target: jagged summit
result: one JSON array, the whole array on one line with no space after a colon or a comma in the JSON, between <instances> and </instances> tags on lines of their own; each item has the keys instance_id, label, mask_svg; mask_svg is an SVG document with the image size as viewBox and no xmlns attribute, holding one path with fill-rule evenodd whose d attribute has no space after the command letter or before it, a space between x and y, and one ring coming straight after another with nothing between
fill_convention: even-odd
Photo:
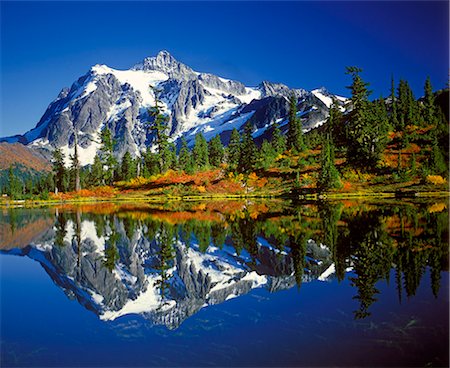
<instances>
[{"instance_id":1,"label":"jagged summit","mask_svg":"<svg viewBox=\"0 0 450 368\"><path fill-rule=\"evenodd\" d=\"M166 50L162 50L155 56L150 57L146 57L143 61L137 64L131 69L136 71L140 70L147 71L151 70L155 71L159 71L167 74L169 78L180 79L186 79L186 80L194 78L196 74L191 68L182 63L178 61Z\"/></svg>"}]
</instances>

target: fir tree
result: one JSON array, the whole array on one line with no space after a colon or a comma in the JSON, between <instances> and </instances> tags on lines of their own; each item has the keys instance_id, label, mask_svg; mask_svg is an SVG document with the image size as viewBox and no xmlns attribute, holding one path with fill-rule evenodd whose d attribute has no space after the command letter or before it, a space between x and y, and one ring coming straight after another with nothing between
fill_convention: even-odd
<instances>
[{"instance_id":1,"label":"fir tree","mask_svg":"<svg viewBox=\"0 0 450 368\"><path fill-rule=\"evenodd\" d=\"M104 171L104 179L106 184L111 185L113 184L117 162L113 154L114 145L114 141L112 137L111 132L108 127L105 126L101 132L101 145L100 149L102 160L103 165L105 170Z\"/></svg>"},{"instance_id":2,"label":"fir tree","mask_svg":"<svg viewBox=\"0 0 450 368\"><path fill-rule=\"evenodd\" d=\"M238 164L238 171L242 173L251 173L255 168L256 163L257 159L257 151L255 143L252 134L252 125L248 123L245 127L244 134L241 146L240 156Z\"/></svg>"},{"instance_id":3,"label":"fir tree","mask_svg":"<svg viewBox=\"0 0 450 368\"><path fill-rule=\"evenodd\" d=\"M143 175L144 177L148 177L160 173L160 166L158 154L152 152L149 146L144 154L143 162L144 160L143 169Z\"/></svg>"},{"instance_id":4,"label":"fir tree","mask_svg":"<svg viewBox=\"0 0 450 368\"><path fill-rule=\"evenodd\" d=\"M159 161L160 171L163 173L170 169L176 168L177 163L176 162L176 148L174 143L173 142L169 142L167 141L163 146L162 150L159 154Z\"/></svg>"},{"instance_id":5,"label":"fir tree","mask_svg":"<svg viewBox=\"0 0 450 368\"><path fill-rule=\"evenodd\" d=\"M398 96L397 111L399 124L398 125L398 131L403 131L409 125L413 125L417 123L419 115L418 106L408 82L404 80L400 80L398 88ZM404 134L404 140L403 145L406 146L407 145L408 137Z\"/></svg>"},{"instance_id":6,"label":"fir tree","mask_svg":"<svg viewBox=\"0 0 450 368\"><path fill-rule=\"evenodd\" d=\"M20 183L14 172L12 165L10 165L8 172L8 193L9 197L13 198L13 199L18 197L19 196L21 192Z\"/></svg>"},{"instance_id":7,"label":"fir tree","mask_svg":"<svg viewBox=\"0 0 450 368\"><path fill-rule=\"evenodd\" d=\"M434 174L445 175L449 174L448 173L448 168L443 154L440 146L439 145L437 135L435 132L433 135L432 147L431 152L431 169Z\"/></svg>"},{"instance_id":8,"label":"fir tree","mask_svg":"<svg viewBox=\"0 0 450 368\"><path fill-rule=\"evenodd\" d=\"M392 75L391 80L391 92L390 96L391 102L391 113L390 120L392 127L396 130L400 129L398 117L397 106L397 99L395 93L395 85L394 78Z\"/></svg>"},{"instance_id":9,"label":"fir tree","mask_svg":"<svg viewBox=\"0 0 450 368\"><path fill-rule=\"evenodd\" d=\"M283 153L286 149L286 139L284 135L282 134L279 126L278 123L275 123L272 135L272 145L277 155Z\"/></svg>"},{"instance_id":10,"label":"fir tree","mask_svg":"<svg viewBox=\"0 0 450 368\"><path fill-rule=\"evenodd\" d=\"M428 125L434 125L437 123L436 119L436 115L435 100L430 79L431 78L427 77L424 88L424 99L422 112L425 124Z\"/></svg>"},{"instance_id":11,"label":"fir tree","mask_svg":"<svg viewBox=\"0 0 450 368\"><path fill-rule=\"evenodd\" d=\"M121 166L121 179L125 181L129 181L132 177L135 177L134 163L130 153L127 151L124 155L122 159Z\"/></svg>"},{"instance_id":12,"label":"fir tree","mask_svg":"<svg viewBox=\"0 0 450 368\"><path fill-rule=\"evenodd\" d=\"M338 170L336 168L334 163L335 159L334 152L335 151L334 146L329 134L328 133L323 142L322 146L321 159L321 163L318 182L318 186L320 189L325 191L332 188L337 188L341 187L341 184Z\"/></svg>"},{"instance_id":13,"label":"fir tree","mask_svg":"<svg viewBox=\"0 0 450 368\"><path fill-rule=\"evenodd\" d=\"M159 168L161 172L164 172L170 167L174 164L173 159L173 147L170 147L168 140L168 137L166 133L168 118L167 116L163 115L159 106L160 101L157 96L159 91L152 87L155 97L155 106L149 109L149 114L153 119L153 124L151 128L155 132L156 150L158 156Z\"/></svg>"},{"instance_id":14,"label":"fir tree","mask_svg":"<svg viewBox=\"0 0 450 368\"><path fill-rule=\"evenodd\" d=\"M98 186L103 184L103 164L98 154L97 153L94 157L94 161L92 166L91 167L89 178L89 184L93 186Z\"/></svg>"},{"instance_id":15,"label":"fir tree","mask_svg":"<svg viewBox=\"0 0 450 368\"><path fill-rule=\"evenodd\" d=\"M74 136L74 155L70 156L71 162L71 170L72 176L71 181L73 185L73 189L78 192L81 188L80 181L80 164L78 154L78 147L77 134L75 131Z\"/></svg>"},{"instance_id":16,"label":"fir tree","mask_svg":"<svg viewBox=\"0 0 450 368\"><path fill-rule=\"evenodd\" d=\"M56 148L53 152L52 156L53 156L52 162L53 170L55 181L55 193L58 193L58 191L66 191L66 169L64 163L64 155L60 149Z\"/></svg>"},{"instance_id":17,"label":"fir tree","mask_svg":"<svg viewBox=\"0 0 450 368\"><path fill-rule=\"evenodd\" d=\"M231 134L229 144L227 149L228 153L228 160L227 160L231 170L232 170L236 169L239 161L241 148L241 138L239 133L236 128L234 128Z\"/></svg>"},{"instance_id":18,"label":"fir tree","mask_svg":"<svg viewBox=\"0 0 450 368\"><path fill-rule=\"evenodd\" d=\"M206 140L201 132L200 132L196 134L195 139L195 144L193 150L193 156L196 168L200 170L207 168L209 166L208 149L208 145L206 141Z\"/></svg>"},{"instance_id":19,"label":"fir tree","mask_svg":"<svg viewBox=\"0 0 450 368\"><path fill-rule=\"evenodd\" d=\"M371 92L367 88L369 83L363 81L360 75L362 69L354 66L346 67L346 74L351 75L352 79L352 84L346 88L350 89L352 95L351 99L351 103L354 111L360 111L364 109L368 101L368 97Z\"/></svg>"},{"instance_id":20,"label":"fir tree","mask_svg":"<svg viewBox=\"0 0 450 368\"><path fill-rule=\"evenodd\" d=\"M368 83L364 82L360 76L361 69L354 67L348 67L346 72L352 76L352 85L348 87L352 92L351 102L353 109L349 117L346 127L347 151L347 160L352 164L365 170L373 169L377 164L380 156L386 144L386 136L388 124L384 101L378 101L373 103L369 102L368 97L371 92L367 89Z\"/></svg>"},{"instance_id":21,"label":"fir tree","mask_svg":"<svg viewBox=\"0 0 450 368\"><path fill-rule=\"evenodd\" d=\"M296 93L292 93L289 100L289 107L288 126L287 145L287 149L296 151L301 152L304 148L303 134L301 124L297 116L297 98L295 94Z\"/></svg>"},{"instance_id":22,"label":"fir tree","mask_svg":"<svg viewBox=\"0 0 450 368\"><path fill-rule=\"evenodd\" d=\"M178 161L178 168L189 174L192 174L194 169L192 159L192 155L187 144L187 142L184 136L181 139L181 147L179 152Z\"/></svg>"},{"instance_id":23,"label":"fir tree","mask_svg":"<svg viewBox=\"0 0 450 368\"><path fill-rule=\"evenodd\" d=\"M273 165L278 154L274 145L269 143L267 140L263 140L263 142L261 146L259 157L259 161L262 167L266 170L272 166Z\"/></svg>"},{"instance_id":24,"label":"fir tree","mask_svg":"<svg viewBox=\"0 0 450 368\"><path fill-rule=\"evenodd\" d=\"M219 167L223 160L224 154L224 148L223 146L219 135L217 135L213 138L212 138L208 144L209 163L213 166L215 167Z\"/></svg>"},{"instance_id":25,"label":"fir tree","mask_svg":"<svg viewBox=\"0 0 450 368\"><path fill-rule=\"evenodd\" d=\"M329 111L329 116L327 122L327 132L330 136L333 141L341 141L345 138L342 133L343 131L341 123L342 119L342 113L339 107L338 101L333 98L333 101Z\"/></svg>"}]
</instances>

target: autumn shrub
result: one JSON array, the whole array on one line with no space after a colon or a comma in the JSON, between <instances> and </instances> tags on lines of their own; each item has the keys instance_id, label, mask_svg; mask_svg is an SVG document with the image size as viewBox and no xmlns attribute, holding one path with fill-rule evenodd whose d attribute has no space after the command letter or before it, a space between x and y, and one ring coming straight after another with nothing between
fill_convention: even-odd
<instances>
[{"instance_id":1,"label":"autumn shrub","mask_svg":"<svg viewBox=\"0 0 450 368\"><path fill-rule=\"evenodd\" d=\"M426 181L434 185L441 185L446 183L447 182L446 179L439 175L429 175L426 177Z\"/></svg>"},{"instance_id":2,"label":"autumn shrub","mask_svg":"<svg viewBox=\"0 0 450 368\"><path fill-rule=\"evenodd\" d=\"M445 203L441 202L440 203L436 203L432 205L428 208L428 212L430 213L434 213L443 212L447 207Z\"/></svg>"}]
</instances>

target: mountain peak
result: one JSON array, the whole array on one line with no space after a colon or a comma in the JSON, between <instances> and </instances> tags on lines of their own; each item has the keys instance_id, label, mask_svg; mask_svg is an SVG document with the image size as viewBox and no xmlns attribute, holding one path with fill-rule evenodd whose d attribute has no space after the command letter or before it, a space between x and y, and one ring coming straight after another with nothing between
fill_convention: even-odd
<instances>
[{"instance_id":1,"label":"mountain peak","mask_svg":"<svg viewBox=\"0 0 450 368\"><path fill-rule=\"evenodd\" d=\"M166 50L160 50L156 56L147 57L141 62L135 65L131 70L140 70L147 71L151 70L156 71L160 71L166 74L171 78L184 80L191 79L196 75L194 71L189 67L182 63L178 61Z\"/></svg>"}]
</instances>

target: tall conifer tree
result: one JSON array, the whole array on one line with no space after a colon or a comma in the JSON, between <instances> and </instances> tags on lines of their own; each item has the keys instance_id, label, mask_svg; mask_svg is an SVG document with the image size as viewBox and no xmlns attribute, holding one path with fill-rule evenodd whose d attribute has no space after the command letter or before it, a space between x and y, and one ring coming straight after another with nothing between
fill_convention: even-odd
<instances>
[{"instance_id":1,"label":"tall conifer tree","mask_svg":"<svg viewBox=\"0 0 450 368\"><path fill-rule=\"evenodd\" d=\"M217 135L213 138L212 138L208 144L209 163L213 166L215 167L219 167L223 160L224 154L224 148L223 146L219 135Z\"/></svg>"},{"instance_id":2,"label":"tall conifer tree","mask_svg":"<svg viewBox=\"0 0 450 368\"><path fill-rule=\"evenodd\" d=\"M193 156L196 167L201 170L206 168L209 166L208 149L208 145L206 141L206 140L201 132L200 132L196 134L195 139L195 144L193 150Z\"/></svg>"},{"instance_id":3,"label":"tall conifer tree","mask_svg":"<svg viewBox=\"0 0 450 368\"><path fill-rule=\"evenodd\" d=\"M227 148L228 154L228 163L230 167L231 171L232 170L236 169L237 166L239 161L241 148L241 138L239 133L237 129L235 128L234 128L231 134L229 144Z\"/></svg>"},{"instance_id":4,"label":"tall conifer tree","mask_svg":"<svg viewBox=\"0 0 450 368\"><path fill-rule=\"evenodd\" d=\"M53 152L52 157L53 155L52 162L53 170L55 181L55 193L58 193L60 191L65 191L66 189L65 182L66 184L66 170L64 162L64 155L60 149L56 148Z\"/></svg>"},{"instance_id":5,"label":"tall conifer tree","mask_svg":"<svg viewBox=\"0 0 450 368\"><path fill-rule=\"evenodd\" d=\"M257 159L257 151L255 143L252 134L252 125L248 123L245 127L243 139L242 140L240 156L238 166L238 171L242 173L251 173L255 168L256 163Z\"/></svg>"}]
</instances>

